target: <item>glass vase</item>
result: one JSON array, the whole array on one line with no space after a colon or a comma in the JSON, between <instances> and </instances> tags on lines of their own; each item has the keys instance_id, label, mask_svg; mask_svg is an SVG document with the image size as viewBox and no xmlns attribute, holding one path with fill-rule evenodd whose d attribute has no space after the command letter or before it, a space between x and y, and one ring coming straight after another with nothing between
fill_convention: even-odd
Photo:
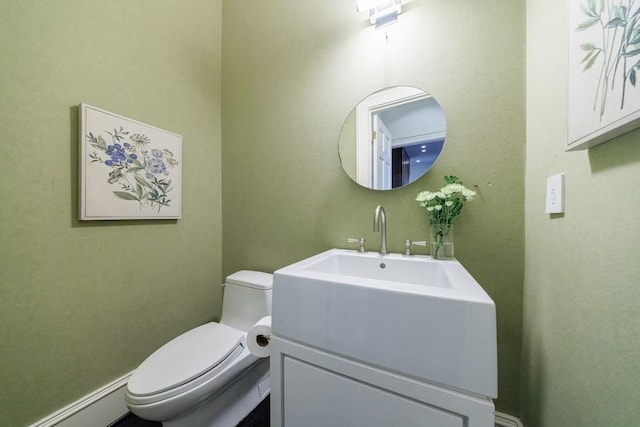
<instances>
[{"instance_id":1,"label":"glass vase","mask_svg":"<svg viewBox=\"0 0 640 427\"><path fill-rule=\"evenodd\" d=\"M430 250L431 256L435 259L450 259L454 258L454 240L453 225L446 223L432 223L430 226Z\"/></svg>"}]
</instances>

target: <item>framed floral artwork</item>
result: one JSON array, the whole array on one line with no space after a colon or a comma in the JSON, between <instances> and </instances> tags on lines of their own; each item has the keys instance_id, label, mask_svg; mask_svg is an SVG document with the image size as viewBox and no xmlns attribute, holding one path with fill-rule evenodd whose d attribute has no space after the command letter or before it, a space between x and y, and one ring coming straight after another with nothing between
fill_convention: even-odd
<instances>
[{"instance_id":1,"label":"framed floral artwork","mask_svg":"<svg viewBox=\"0 0 640 427\"><path fill-rule=\"evenodd\" d=\"M79 216L81 220L181 219L182 151L182 139L180 135L109 112L84 103L80 107L80 155Z\"/></svg>"},{"instance_id":2,"label":"framed floral artwork","mask_svg":"<svg viewBox=\"0 0 640 427\"><path fill-rule=\"evenodd\" d=\"M606 141L636 128L640 125L640 3L633 0L569 0L568 129L567 149L571 150L588 148Z\"/></svg>"}]
</instances>

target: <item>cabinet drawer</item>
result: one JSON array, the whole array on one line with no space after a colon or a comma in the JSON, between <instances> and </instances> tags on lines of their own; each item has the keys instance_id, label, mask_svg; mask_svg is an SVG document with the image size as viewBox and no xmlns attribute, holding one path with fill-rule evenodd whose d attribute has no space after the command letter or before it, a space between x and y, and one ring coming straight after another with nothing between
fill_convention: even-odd
<instances>
[{"instance_id":1,"label":"cabinet drawer","mask_svg":"<svg viewBox=\"0 0 640 427\"><path fill-rule=\"evenodd\" d=\"M285 426L325 427L330 426L353 427L422 427L427 426L450 427L464 427L466 417L398 394L297 359L285 356L283 362L283 390L284 394L283 421Z\"/></svg>"}]
</instances>

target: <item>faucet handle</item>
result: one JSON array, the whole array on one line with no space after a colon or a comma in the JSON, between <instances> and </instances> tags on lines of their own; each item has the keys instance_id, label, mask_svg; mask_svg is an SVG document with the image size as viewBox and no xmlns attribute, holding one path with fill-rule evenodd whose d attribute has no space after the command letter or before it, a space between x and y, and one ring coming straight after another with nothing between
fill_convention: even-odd
<instances>
[{"instance_id":1,"label":"faucet handle","mask_svg":"<svg viewBox=\"0 0 640 427\"><path fill-rule=\"evenodd\" d=\"M413 242L410 240L405 240L405 247L404 254L402 255L409 256L413 256L412 250L411 249L412 245L427 246L427 242L425 241L419 241Z\"/></svg>"},{"instance_id":2,"label":"faucet handle","mask_svg":"<svg viewBox=\"0 0 640 427\"><path fill-rule=\"evenodd\" d=\"M347 238L347 242L350 243L359 243L360 247L359 246L358 252L362 253L366 253L365 242L366 242L365 238L361 238Z\"/></svg>"}]
</instances>

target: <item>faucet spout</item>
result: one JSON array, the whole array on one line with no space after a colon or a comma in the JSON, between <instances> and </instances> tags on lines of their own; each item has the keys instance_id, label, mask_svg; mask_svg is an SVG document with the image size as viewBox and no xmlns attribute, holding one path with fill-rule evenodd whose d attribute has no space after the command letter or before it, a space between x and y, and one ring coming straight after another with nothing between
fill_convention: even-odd
<instances>
[{"instance_id":1,"label":"faucet spout","mask_svg":"<svg viewBox=\"0 0 640 427\"><path fill-rule=\"evenodd\" d=\"M386 220L386 214L384 208L380 205L378 205L375 210L374 214L373 229L374 233L375 232L381 231L381 241L380 254L387 255L387 243Z\"/></svg>"}]
</instances>

